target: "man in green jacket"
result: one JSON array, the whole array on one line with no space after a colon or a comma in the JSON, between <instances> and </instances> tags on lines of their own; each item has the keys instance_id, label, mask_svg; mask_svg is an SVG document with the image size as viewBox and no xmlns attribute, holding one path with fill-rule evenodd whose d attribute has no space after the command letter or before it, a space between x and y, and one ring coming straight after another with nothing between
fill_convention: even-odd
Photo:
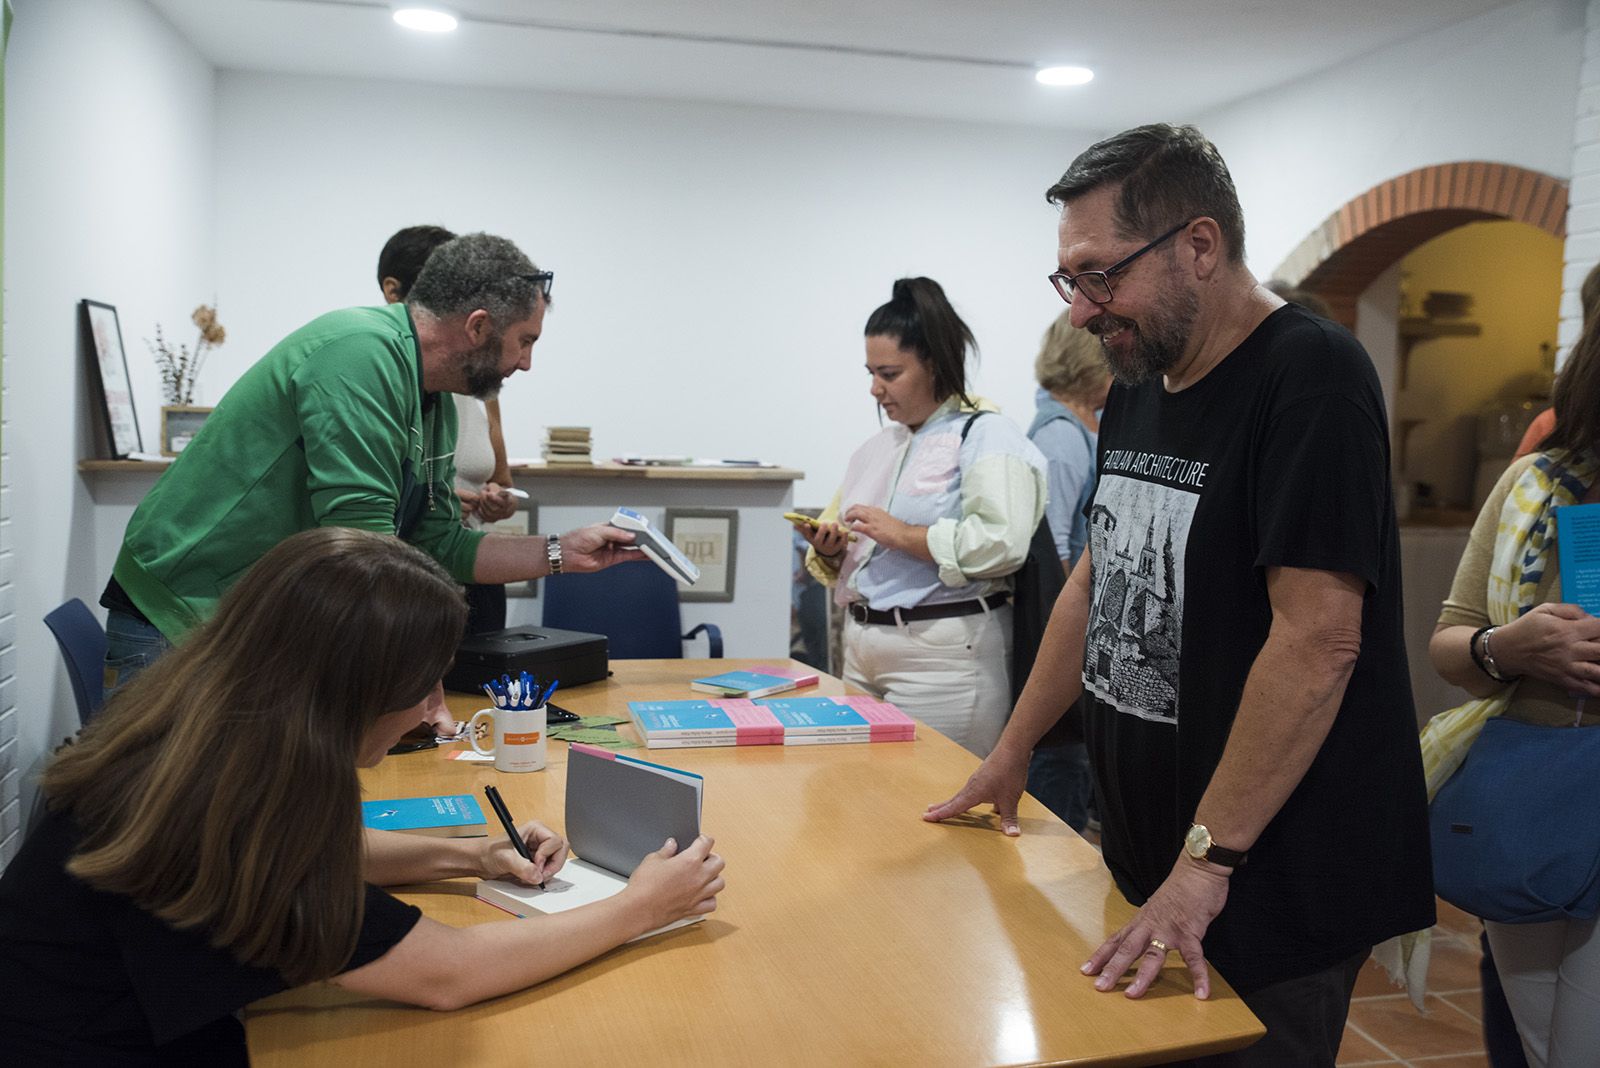
<instances>
[{"instance_id":1,"label":"man in green jacket","mask_svg":"<svg viewBox=\"0 0 1600 1068\"><path fill-rule=\"evenodd\" d=\"M465 530L453 490L456 413L445 392L491 397L510 374L530 368L532 344L539 338L554 275L541 271L509 240L480 233L458 237L436 249L403 304L342 310L323 315L288 336L243 375L217 405L204 427L134 512L102 602L108 609L107 685L125 681L214 611L221 595L270 548L293 533L318 526L348 526L397 535L425 550L461 582L519 582L559 571L594 571L632 557L633 535L601 523L557 536L517 536Z\"/></svg>"}]
</instances>

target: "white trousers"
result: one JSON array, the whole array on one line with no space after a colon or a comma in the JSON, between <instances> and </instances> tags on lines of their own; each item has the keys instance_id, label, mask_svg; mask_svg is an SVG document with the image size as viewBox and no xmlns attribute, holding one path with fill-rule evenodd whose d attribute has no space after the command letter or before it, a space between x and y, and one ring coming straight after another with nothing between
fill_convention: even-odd
<instances>
[{"instance_id":1,"label":"white trousers","mask_svg":"<svg viewBox=\"0 0 1600 1068\"><path fill-rule=\"evenodd\" d=\"M1009 664L1012 630L1012 607L1008 604L987 612L899 624L863 624L847 616L843 641L845 654L844 677L847 682L893 704L980 757L987 756L997 742L1011 710Z\"/></svg>"},{"instance_id":2,"label":"white trousers","mask_svg":"<svg viewBox=\"0 0 1600 1068\"><path fill-rule=\"evenodd\" d=\"M1485 923L1496 966L1529 1063L1535 1068L1591 1068L1600 1063L1600 941L1596 921L1559 920L1534 924Z\"/></svg>"}]
</instances>

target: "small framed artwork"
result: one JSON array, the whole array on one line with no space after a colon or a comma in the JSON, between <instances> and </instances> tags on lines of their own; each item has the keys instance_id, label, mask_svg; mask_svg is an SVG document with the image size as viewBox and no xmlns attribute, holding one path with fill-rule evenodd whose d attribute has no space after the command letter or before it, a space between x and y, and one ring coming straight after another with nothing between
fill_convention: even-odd
<instances>
[{"instance_id":1,"label":"small framed artwork","mask_svg":"<svg viewBox=\"0 0 1600 1068\"><path fill-rule=\"evenodd\" d=\"M664 528L667 538L700 568L701 580L692 587L680 586L680 600L687 602L733 602L737 538L738 512L734 510L668 508L665 512Z\"/></svg>"},{"instance_id":2,"label":"small framed artwork","mask_svg":"<svg viewBox=\"0 0 1600 1068\"><path fill-rule=\"evenodd\" d=\"M102 416L101 424L112 459L123 459L134 453L143 452L143 444L133 399L118 316L114 306L85 298L80 304L82 328L94 373L91 377L91 392L95 393Z\"/></svg>"},{"instance_id":3,"label":"small framed artwork","mask_svg":"<svg viewBox=\"0 0 1600 1068\"><path fill-rule=\"evenodd\" d=\"M182 405L166 405L161 408L161 455L176 457L191 441L213 409L209 407Z\"/></svg>"},{"instance_id":4,"label":"small framed artwork","mask_svg":"<svg viewBox=\"0 0 1600 1068\"><path fill-rule=\"evenodd\" d=\"M490 532L526 536L538 530L538 502L518 500L518 510L506 519L485 525L482 529ZM537 596L538 588L538 579L506 584L506 592L508 597L528 598Z\"/></svg>"}]
</instances>

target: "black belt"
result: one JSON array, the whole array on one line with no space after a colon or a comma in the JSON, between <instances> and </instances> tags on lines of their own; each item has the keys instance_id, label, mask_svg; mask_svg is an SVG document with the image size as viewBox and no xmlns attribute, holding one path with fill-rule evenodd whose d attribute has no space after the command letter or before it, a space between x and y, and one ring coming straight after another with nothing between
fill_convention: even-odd
<instances>
[{"instance_id":1,"label":"black belt","mask_svg":"<svg viewBox=\"0 0 1600 1068\"><path fill-rule=\"evenodd\" d=\"M859 602L852 602L847 606L850 616L860 623L885 624L964 616L999 608L1008 603L1011 595L1007 592L997 592L985 598L912 607L886 611L873 609Z\"/></svg>"}]
</instances>

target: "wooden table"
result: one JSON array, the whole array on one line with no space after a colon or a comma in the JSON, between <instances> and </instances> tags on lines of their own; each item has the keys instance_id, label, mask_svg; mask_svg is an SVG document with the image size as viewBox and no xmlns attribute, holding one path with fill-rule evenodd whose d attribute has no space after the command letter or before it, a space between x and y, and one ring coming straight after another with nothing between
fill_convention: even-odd
<instances>
[{"instance_id":1,"label":"wooden table","mask_svg":"<svg viewBox=\"0 0 1600 1068\"><path fill-rule=\"evenodd\" d=\"M1175 954L1158 984L1140 1002L1097 992L1077 968L1106 935L1132 915L1094 850L1027 795L1021 809L1023 837L1008 840L989 815L942 826L921 822L920 811L957 790L978 761L925 726L914 743L629 751L705 775L703 824L728 864L719 910L705 922L617 950L538 987L449 1014L366 1000L323 984L258 1002L246 1016L251 1052L258 1067L553 1064L840 1065L1144 1064L1243 1047L1263 1033L1260 1025L1226 985L1214 978L1212 999L1199 1003ZM562 826L566 746L551 742L546 771L516 776L445 758L456 747L390 758L362 775L368 798L472 792L493 781L514 813ZM558 702L578 713L625 712L628 699L689 699L687 680L755 661L615 661L613 679L560 693ZM459 880L401 892L436 920L461 926L505 918L473 897L473 881ZM827 676L806 694L844 694L844 684ZM451 697L460 718L484 704L473 697Z\"/></svg>"}]
</instances>

